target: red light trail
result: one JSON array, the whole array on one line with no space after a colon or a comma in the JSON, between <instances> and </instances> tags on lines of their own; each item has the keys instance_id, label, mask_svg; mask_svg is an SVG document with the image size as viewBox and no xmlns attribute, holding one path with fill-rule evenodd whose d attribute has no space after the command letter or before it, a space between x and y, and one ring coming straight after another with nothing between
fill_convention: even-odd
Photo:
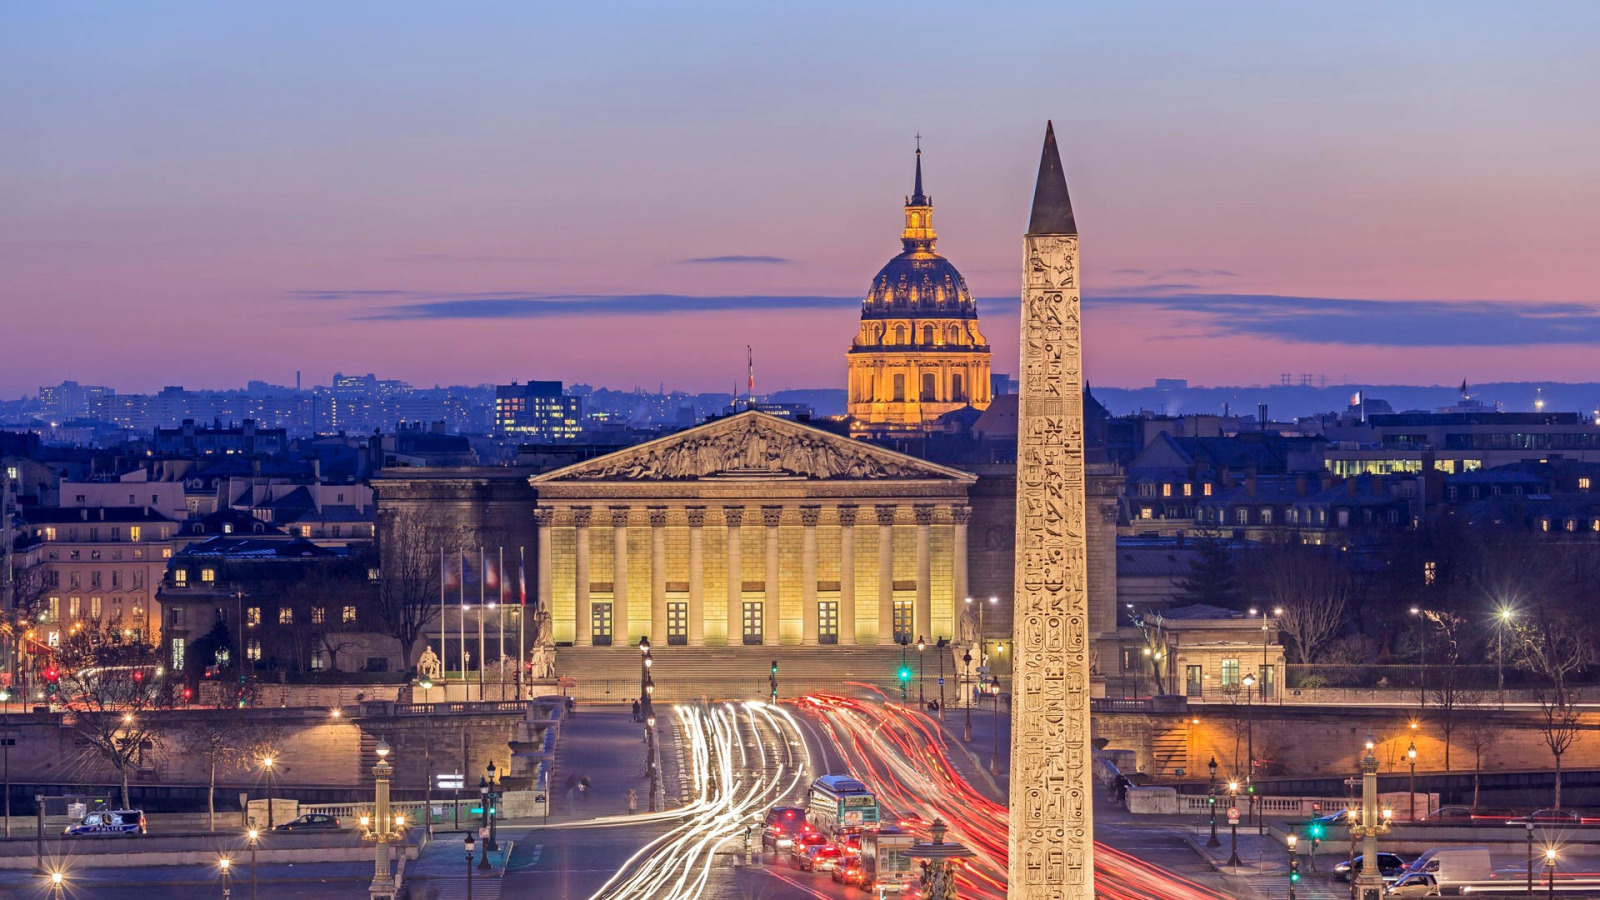
<instances>
[{"instance_id":1,"label":"red light trail","mask_svg":"<svg viewBox=\"0 0 1600 900\"><path fill-rule=\"evenodd\" d=\"M932 818L942 818L950 827L950 836L976 852L963 874L963 896L991 900L1005 900L1010 811L971 786L951 764L946 733L922 713L891 703L865 703L836 695L809 695L798 702L800 710L813 714L850 769L850 774L871 786L883 805L897 814L909 828L924 836ZM1097 895L1104 900L1229 900L1223 895L1150 865L1097 841L1095 847L1095 883Z\"/></svg>"}]
</instances>

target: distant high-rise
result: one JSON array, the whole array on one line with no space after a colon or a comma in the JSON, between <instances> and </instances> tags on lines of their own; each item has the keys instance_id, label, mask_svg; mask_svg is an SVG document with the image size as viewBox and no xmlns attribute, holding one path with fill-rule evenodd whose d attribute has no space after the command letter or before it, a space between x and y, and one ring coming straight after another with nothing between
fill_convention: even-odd
<instances>
[{"instance_id":1,"label":"distant high-rise","mask_svg":"<svg viewBox=\"0 0 1600 900\"><path fill-rule=\"evenodd\" d=\"M918 148L914 192L905 202L905 227L902 234L903 252L890 260L876 276L863 304L860 329L848 354L848 410L860 429L870 431L921 430L940 416L969 405L982 410L991 403L990 349L978 326L976 305L962 276L951 263L934 251L937 237L931 223L932 201L923 191L920 152Z\"/></svg>"},{"instance_id":2,"label":"distant high-rise","mask_svg":"<svg viewBox=\"0 0 1600 900\"><path fill-rule=\"evenodd\" d=\"M514 383L495 387L495 431L496 435L522 438L532 442L570 441L578 438L582 429L581 398L564 395L561 381L531 381L525 384Z\"/></svg>"}]
</instances>

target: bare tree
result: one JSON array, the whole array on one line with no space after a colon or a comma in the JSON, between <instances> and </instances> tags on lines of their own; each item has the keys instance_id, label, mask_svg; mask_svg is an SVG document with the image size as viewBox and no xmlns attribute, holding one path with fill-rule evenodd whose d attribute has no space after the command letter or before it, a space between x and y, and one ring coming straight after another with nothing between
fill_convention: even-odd
<instances>
[{"instance_id":1,"label":"bare tree","mask_svg":"<svg viewBox=\"0 0 1600 900\"><path fill-rule=\"evenodd\" d=\"M412 649L438 615L443 571L442 549L459 545L458 534L442 514L431 508L384 509L379 519L380 580L375 608L379 619L378 627L399 642L403 668L409 666Z\"/></svg>"},{"instance_id":2,"label":"bare tree","mask_svg":"<svg viewBox=\"0 0 1600 900\"><path fill-rule=\"evenodd\" d=\"M1167 694L1166 667L1170 664L1171 648L1166 630L1166 622L1160 610L1154 607L1134 612L1132 622L1140 631L1143 643L1141 665L1147 665L1154 679L1156 696Z\"/></svg>"},{"instance_id":3,"label":"bare tree","mask_svg":"<svg viewBox=\"0 0 1600 900\"><path fill-rule=\"evenodd\" d=\"M160 666L160 648L112 628L95 625L71 629L63 639L56 658L60 687L75 735L115 769L121 781L121 801L124 808L129 806L129 773L161 742L168 723L160 711L171 707L172 686L166 678L156 675Z\"/></svg>"},{"instance_id":4,"label":"bare tree","mask_svg":"<svg viewBox=\"0 0 1600 900\"><path fill-rule=\"evenodd\" d=\"M178 736L179 743L186 754L200 758L205 763L208 779L208 810L210 831L216 831L215 793L219 771L231 768L247 770L256 759L279 739L276 728L269 721L253 716L244 703L224 703L213 712L209 712L203 717L187 717Z\"/></svg>"},{"instance_id":5,"label":"bare tree","mask_svg":"<svg viewBox=\"0 0 1600 900\"><path fill-rule=\"evenodd\" d=\"M1479 801L1480 781L1484 757L1503 736L1505 728L1487 711L1480 710L1463 721L1460 730L1463 747L1473 754L1473 791L1472 810L1476 813Z\"/></svg>"},{"instance_id":6,"label":"bare tree","mask_svg":"<svg viewBox=\"0 0 1600 900\"><path fill-rule=\"evenodd\" d=\"M1560 809L1562 758L1578 738L1580 715L1571 681L1588 660L1589 648L1585 624L1563 609L1556 609L1553 603L1547 602L1532 607L1511 623L1512 647L1511 654L1515 664L1533 674L1541 683L1537 695L1541 715L1540 726L1541 735L1553 757L1555 778L1554 807Z\"/></svg>"},{"instance_id":7,"label":"bare tree","mask_svg":"<svg viewBox=\"0 0 1600 900\"><path fill-rule=\"evenodd\" d=\"M1282 609L1276 620L1280 630L1287 636L1290 648L1300 663L1317 661L1326 646L1346 624L1346 610L1356 592L1356 580L1348 560L1341 558L1339 551L1313 545L1282 543L1260 549L1257 561L1259 582L1274 606Z\"/></svg>"},{"instance_id":8,"label":"bare tree","mask_svg":"<svg viewBox=\"0 0 1600 900\"><path fill-rule=\"evenodd\" d=\"M1460 657L1467 620L1453 613L1434 610L1421 610L1424 625L1419 637L1425 647L1432 650L1428 655L1430 662L1424 677L1430 677L1428 690L1424 693L1434 701L1435 717L1444 742L1444 770L1447 774L1451 768L1452 735L1457 725L1456 713L1459 706L1476 702L1477 695L1462 686L1463 672L1460 666Z\"/></svg>"}]
</instances>

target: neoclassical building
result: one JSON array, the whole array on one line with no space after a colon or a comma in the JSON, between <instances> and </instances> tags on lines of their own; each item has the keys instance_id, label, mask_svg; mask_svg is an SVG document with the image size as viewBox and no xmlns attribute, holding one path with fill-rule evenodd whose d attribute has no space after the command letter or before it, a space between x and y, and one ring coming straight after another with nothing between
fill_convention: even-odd
<instances>
[{"instance_id":1,"label":"neoclassical building","mask_svg":"<svg viewBox=\"0 0 1600 900\"><path fill-rule=\"evenodd\" d=\"M647 635L654 646L781 646L889 644L902 637L954 638L967 587L969 492L976 476L761 412L749 411L533 478L537 543L537 597L551 614L555 641L580 647L632 643Z\"/></svg>"},{"instance_id":2,"label":"neoclassical building","mask_svg":"<svg viewBox=\"0 0 1600 900\"><path fill-rule=\"evenodd\" d=\"M962 276L950 262L935 252L937 236L932 224L932 199L923 192L920 152L918 148L914 192L905 202L905 225L902 235L903 251L888 262L875 277L863 304L860 327L848 354L848 410L860 430L878 432L921 430L943 414L968 406L983 410L990 402L990 347L979 329L976 305Z\"/></svg>"}]
</instances>

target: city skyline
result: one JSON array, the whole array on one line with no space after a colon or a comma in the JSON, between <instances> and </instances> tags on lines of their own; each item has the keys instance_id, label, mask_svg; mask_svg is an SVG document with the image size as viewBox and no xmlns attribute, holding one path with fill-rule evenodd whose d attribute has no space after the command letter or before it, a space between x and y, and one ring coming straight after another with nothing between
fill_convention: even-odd
<instances>
[{"instance_id":1,"label":"city skyline","mask_svg":"<svg viewBox=\"0 0 1600 900\"><path fill-rule=\"evenodd\" d=\"M758 355L758 390L843 385L847 349L871 275L894 251L902 196L910 191L912 136L920 132L945 254L970 281L1000 373L1017 369L1015 232L1023 223L1033 161L1015 151L1053 114L1083 227L1089 381L1134 386L1173 372L1210 383L1273 383L1286 370L1379 381L1584 380L1600 317L1589 297L1599 271L1583 237L1597 232L1600 188L1588 170L1600 129L1571 115L1598 74L1583 39L1594 9L1563 6L1561 30L1489 5L1326 12L1261 7L1222 18L1176 7L1149 21L1115 9L1095 12L1061 38L935 4L911 18L833 6L802 20L756 11L434 11L414 6L379 21L351 9L321 10L309 32L292 9L192 10L181 30L113 11L92 20L53 8L8 10L0 75L35 88L19 98L0 184L14 201L0 216L1 293L18 346L0 362L0 395L15 396L67 378L152 391L164 384L324 381L335 371L394 371L417 384L496 383L533 376L619 386L673 383L689 391L723 390L742 375L746 344ZM880 48L906 40L935 47L958 32L968 47L906 62Z\"/></svg>"}]
</instances>

